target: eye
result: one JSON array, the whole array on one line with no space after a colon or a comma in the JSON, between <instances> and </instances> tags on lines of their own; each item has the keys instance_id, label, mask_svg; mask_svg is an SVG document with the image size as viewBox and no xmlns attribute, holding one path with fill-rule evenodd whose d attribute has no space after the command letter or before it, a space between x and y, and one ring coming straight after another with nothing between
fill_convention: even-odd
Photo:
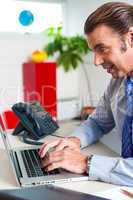
<instances>
[{"instance_id":1,"label":"eye","mask_svg":"<svg viewBox=\"0 0 133 200\"><path fill-rule=\"evenodd\" d=\"M96 50L100 53L107 53L108 52L108 48L104 47L100 47L100 48Z\"/></svg>"}]
</instances>

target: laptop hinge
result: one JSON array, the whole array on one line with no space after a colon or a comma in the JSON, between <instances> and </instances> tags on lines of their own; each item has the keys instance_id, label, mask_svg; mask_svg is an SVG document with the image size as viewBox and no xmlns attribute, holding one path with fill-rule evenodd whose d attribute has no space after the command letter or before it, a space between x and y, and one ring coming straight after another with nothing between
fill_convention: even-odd
<instances>
[{"instance_id":1,"label":"laptop hinge","mask_svg":"<svg viewBox=\"0 0 133 200\"><path fill-rule=\"evenodd\" d=\"M10 151L10 154L14 164L18 178L23 177L22 174L20 166L18 160L16 152Z\"/></svg>"}]
</instances>

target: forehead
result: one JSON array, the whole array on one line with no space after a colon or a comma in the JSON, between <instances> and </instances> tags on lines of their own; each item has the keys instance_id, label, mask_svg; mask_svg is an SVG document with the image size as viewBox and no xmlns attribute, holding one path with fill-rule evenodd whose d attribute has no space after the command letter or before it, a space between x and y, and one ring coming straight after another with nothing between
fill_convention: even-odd
<instances>
[{"instance_id":1,"label":"forehead","mask_svg":"<svg viewBox=\"0 0 133 200\"><path fill-rule=\"evenodd\" d=\"M108 45L108 46L114 44L112 43L116 44L117 41L118 43L118 38L119 38L117 33L111 28L105 25L99 25L99 26L95 28L92 32L87 35L87 41L90 48L92 49L97 45L99 44Z\"/></svg>"}]
</instances>

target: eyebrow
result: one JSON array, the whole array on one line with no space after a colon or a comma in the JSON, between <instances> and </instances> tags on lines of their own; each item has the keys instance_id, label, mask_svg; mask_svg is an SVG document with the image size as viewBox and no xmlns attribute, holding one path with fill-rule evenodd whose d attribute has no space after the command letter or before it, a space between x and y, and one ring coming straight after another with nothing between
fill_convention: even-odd
<instances>
[{"instance_id":1,"label":"eyebrow","mask_svg":"<svg viewBox=\"0 0 133 200\"><path fill-rule=\"evenodd\" d=\"M100 44L96 44L94 47L94 50L98 50L103 47L105 47L103 43L98 43Z\"/></svg>"}]
</instances>

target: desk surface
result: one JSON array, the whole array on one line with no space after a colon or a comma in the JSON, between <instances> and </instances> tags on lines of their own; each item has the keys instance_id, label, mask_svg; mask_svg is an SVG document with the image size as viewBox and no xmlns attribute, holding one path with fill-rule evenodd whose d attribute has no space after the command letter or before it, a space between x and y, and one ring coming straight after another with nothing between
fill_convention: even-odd
<instances>
[{"instance_id":1,"label":"desk surface","mask_svg":"<svg viewBox=\"0 0 133 200\"><path fill-rule=\"evenodd\" d=\"M0 189L15 188L17 185L14 175L10 166L9 165L8 156L7 158L6 152L4 148L3 142L1 138L0 139L0 155L1 159L0 170ZM57 184L58 185L62 187L70 189L87 193L94 194L97 192L102 192L109 189L113 188L117 188L118 186L97 181L82 181L80 182L76 182ZM83 150L85 153L98 154L112 156L117 156L117 154L112 151L107 147L104 145L100 143L98 143L93 145ZM9 132L9 140L12 146L16 148L29 147L30 145L23 144L23 143L19 141L17 137L11 136ZM66 130L70 132L71 129L72 131L72 126L70 129L70 125L66 124L65 127L68 126ZM47 137L46 140L49 139L53 139L53 137ZM62 130L62 134L65 135L65 132L64 134ZM64 127L64 124L61 126Z\"/></svg>"}]
</instances>

